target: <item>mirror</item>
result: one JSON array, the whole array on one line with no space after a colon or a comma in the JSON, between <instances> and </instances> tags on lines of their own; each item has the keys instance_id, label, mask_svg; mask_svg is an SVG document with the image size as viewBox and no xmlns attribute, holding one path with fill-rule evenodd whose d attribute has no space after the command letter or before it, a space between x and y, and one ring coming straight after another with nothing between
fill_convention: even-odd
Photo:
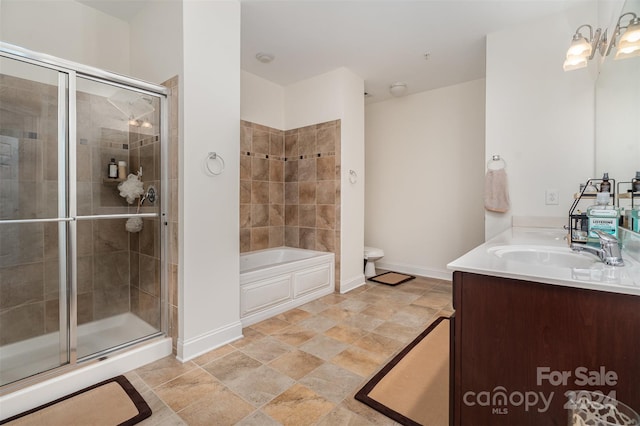
<instances>
[{"instance_id":1,"label":"mirror","mask_svg":"<svg viewBox=\"0 0 640 426\"><path fill-rule=\"evenodd\" d=\"M640 170L640 56L626 59L614 60L615 51L611 52L600 65L600 71L596 81L595 100L595 165L596 179L606 172L618 182L630 182ZM631 189L630 184L619 184L620 206L630 210L632 200L623 197L630 195L626 192ZM633 12L640 16L640 0L627 0L621 13ZM633 199L634 206L640 205L640 194ZM628 19L624 18L621 25L627 25ZM613 25L607 32L612 33Z\"/></svg>"}]
</instances>

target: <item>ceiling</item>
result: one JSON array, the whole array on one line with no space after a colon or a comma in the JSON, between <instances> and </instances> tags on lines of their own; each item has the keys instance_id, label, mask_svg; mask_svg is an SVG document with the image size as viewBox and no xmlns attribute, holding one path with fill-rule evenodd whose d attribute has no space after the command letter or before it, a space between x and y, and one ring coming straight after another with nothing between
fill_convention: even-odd
<instances>
[{"instance_id":1,"label":"ceiling","mask_svg":"<svg viewBox=\"0 0 640 426\"><path fill-rule=\"evenodd\" d=\"M241 65L243 70L284 86L324 73L339 67L347 67L364 79L368 103L390 98L389 86L396 81L406 82L410 94L485 77L485 35L517 25L529 20L564 11L583 0L354 0L347 1L327 0L241 0ZM84 0L80 2L124 20L129 20L149 3L157 0ZM276 58L266 65L256 59L256 53L268 53Z\"/></svg>"}]
</instances>

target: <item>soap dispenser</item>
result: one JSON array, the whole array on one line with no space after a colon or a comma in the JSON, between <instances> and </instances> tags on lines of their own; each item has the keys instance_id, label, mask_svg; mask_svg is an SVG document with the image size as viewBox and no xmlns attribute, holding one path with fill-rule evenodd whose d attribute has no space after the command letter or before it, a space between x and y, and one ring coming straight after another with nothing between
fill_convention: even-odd
<instances>
[{"instance_id":1,"label":"soap dispenser","mask_svg":"<svg viewBox=\"0 0 640 426\"><path fill-rule=\"evenodd\" d=\"M108 178L112 179L116 179L118 176L118 165L115 160L115 158L111 158L111 160L108 164L107 170L107 174Z\"/></svg>"},{"instance_id":2,"label":"soap dispenser","mask_svg":"<svg viewBox=\"0 0 640 426\"><path fill-rule=\"evenodd\" d=\"M602 181L600 185L600 192L611 192L611 184L609 180L609 177L607 172L605 172L603 176Z\"/></svg>"}]
</instances>

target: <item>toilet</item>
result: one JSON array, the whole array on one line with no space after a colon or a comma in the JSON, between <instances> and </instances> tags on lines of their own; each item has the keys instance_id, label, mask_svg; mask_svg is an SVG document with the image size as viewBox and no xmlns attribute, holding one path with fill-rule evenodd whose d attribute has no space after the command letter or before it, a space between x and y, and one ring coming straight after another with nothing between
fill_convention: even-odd
<instances>
[{"instance_id":1,"label":"toilet","mask_svg":"<svg viewBox=\"0 0 640 426\"><path fill-rule=\"evenodd\" d=\"M375 265L375 261L377 261L385 255L382 249L373 247L369 247L365 246L364 249L365 271L364 272L366 278L372 277L376 275Z\"/></svg>"}]
</instances>

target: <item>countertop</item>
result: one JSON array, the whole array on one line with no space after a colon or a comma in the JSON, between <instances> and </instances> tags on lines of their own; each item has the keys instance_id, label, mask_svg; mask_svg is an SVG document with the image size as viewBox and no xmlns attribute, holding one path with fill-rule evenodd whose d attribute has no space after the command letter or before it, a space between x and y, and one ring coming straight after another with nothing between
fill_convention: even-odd
<instances>
[{"instance_id":1,"label":"countertop","mask_svg":"<svg viewBox=\"0 0 640 426\"><path fill-rule=\"evenodd\" d=\"M605 265L592 254L571 252L566 241L566 230L553 228L523 228L513 227L448 264L447 268L451 270L537 282L556 285L640 296L640 263L623 250L622 255L625 265L620 267ZM548 265L541 262L528 262L497 256L495 250L519 247L538 247L542 250L550 249L562 253L566 253L580 263L571 265L556 264Z\"/></svg>"}]
</instances>

